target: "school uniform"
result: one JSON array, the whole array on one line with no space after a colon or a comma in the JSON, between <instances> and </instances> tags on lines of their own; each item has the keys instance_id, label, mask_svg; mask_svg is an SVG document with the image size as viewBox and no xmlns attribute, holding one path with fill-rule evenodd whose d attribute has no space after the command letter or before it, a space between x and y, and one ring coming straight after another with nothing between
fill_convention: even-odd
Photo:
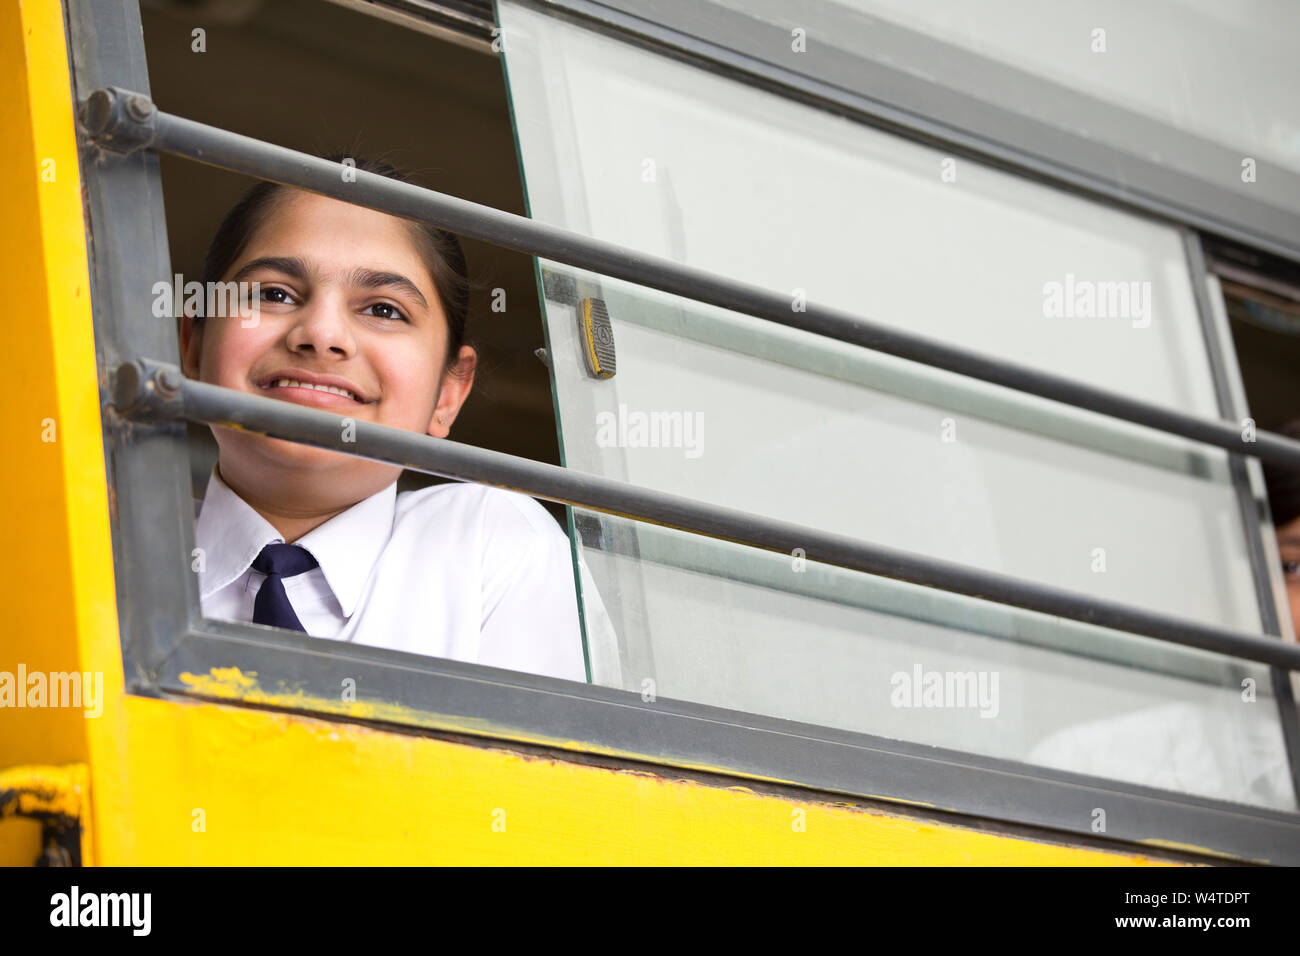
<instances>
[{"instance_id":1,"label":"school uniform","mask_svg":"<svg viewBox=\"0 0 1300 956\"><path fill-rule=\"evenodd\" d=\"M575 680L587 680L569 540L547 511L528 496L472 483L442 484L399 494L394 483L309 532L287 548L277 530L229 488L213 470L196 522L196 544L204 557L198 573L201 609L205 618L268 623L265 610L269 597L310 636ZM268 556L289 556L290 566L268 565Z\"/></svg>"}]
</instances>

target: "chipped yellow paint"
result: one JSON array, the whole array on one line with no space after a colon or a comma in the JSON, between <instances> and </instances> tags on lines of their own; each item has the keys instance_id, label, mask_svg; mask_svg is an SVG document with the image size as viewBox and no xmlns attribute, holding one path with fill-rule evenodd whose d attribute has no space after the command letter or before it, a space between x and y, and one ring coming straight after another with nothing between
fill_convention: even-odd
<instances>
[{"instance_id":1,"label":"chipped yellow paint","mask_svg":"<svg viewBox=\"0 0 1300 956\"><path fill-rule=\"evenodd\" d=\"M179 679L191 693L201 697L346 717L352 719L444 729L483 731L485 726L471 726L475 722L430 713L395 704L362 700L354 701L321 697L282 687L275 692L264 690L257 681L257 671L245 672L237 667L214 668L206 675L182 672Z\"/></svg>"},{"instance_id":2,"label":"chipped yellow paint","mask_svg":"<svg viewBox=\"0 0 1300 956\"><path fill-rule=\"evenodd\" d=\"M502 728L485 721L473 721L385 703L369 702L348 702L322 698L297 691L268 692L258 685L256 672L245 672L236 667L213 669L208 675L182 674L181 681L196 695L230 701L237 701L323 715L335 714L355 719L401 724L460 733L479 734L487 732L502 733ZM510 729L510 738L537 745L619 758L646 759L638 754L593 746L589 743L522 733ZM696 771L737 775L737 770L705 764L675 761L673 766ZM885 800L903 806L933 809L933 805L915 801L907 801L882 795L867 798ZM738 784L723 788L731 792L754 794L752 789ZM858 808L840 802L822 802L824 807L841 807L860 812ZM1191 853L1206 852L1193 846L1166 847ZM662 778L647 771L633 770L627 772L644 774L655 779ZM791 781L769 779L768 782L798 785Z\"/></svg>"},{"instance_id":3,"label":"chipped yellow paint","mask_svg":"<svg viewBox=\"0 0 1300 956\"><path fill-rule=\"evenodd\" d=\"M53 814L75 819L81 815L85 785L85 765L61 766L24 766L0 770L0 793L12 796L12 803L5 805L4 812L18 815Z\"/></svg>"},{"instance_id":4,"label":"chipped yellow paint","mask_svg":"<svg viewBox=\"0 0 1300 956\"><path fill-rule=\"evenodd\" d=\"M194 675L187 672L181 675L181 680L195 692L215 697L232 698L239 698L256 687L256 672L250 672L246 675L236 666L226 668L213 668L209 675Z\"/></svg>"},{"instance_id":5,"label":"chipped yellow paint","mask_svg":"<svg viewBox=\"0 0 1300 956\"><path fill-rule=\"evenodd\" d=\"M416 709L392 703L371 701L345 701L281 687L275 691L264 690L257 680L257 672L244 672L239 667L214 668L206 675L183 672L179 680L196 696L223 701L235 701L318 715L335 715L354 719L465 734L507 738L525 743L557 749L622 759L646 760L644 755L579 740L544 735L491 721ZM672 765L684 769L746 777L744 771L708 763L674 759ZM882 795L866 794L865 798L887 800L904 806L928 809L944 809L933 804ZM801 786L800 782L782 778L753 776L770 783Z\"/></svg>"},{"instance_id":6,"label":"chipped yellow paint","mask_svg":"<svg viewBox=\"0 0 1300 956\"><path fill-rule=\"evenodd\" d=\"M1145 845L1155 848L1168 850L1179 853L1202 855L1227 861L1237 861L1237 857L1211 849L1175 841L1152 839L1139 841ZM1265 861L1253 861L1257 862L1267 862Z\"/></svg>"},{"instance_id":7,"label":"chipped yellow paint","mask_svg":"<svg viewBox=\"0 0 1300 956\"><path fill-rule=\"evenodd\" d=\"M1148 856L1060 846L808 799L801 801L675 777L671 768L654 775L642 768L608 769L510 751L508 744L477 746L266 710L250 710L224 704L127 698L129 736L140 743L125 748L123 826L100 820L103 864L349 864L890 864L1143 865L1157 861ZM796 810L802 810L802 831L796 828Z\"/></svg>"},{"instance_id":8,"label":"chipped yellow paint","mask_svg":"<svg viewBox=\"0 0 1300 956\"><path fill-rule=\"evenodd\" d=\"M92 845L90 821L87 812L88 770L82 763L62 766L20 766L0 770L0 817L16 817L37 818L44 815L55 815L79 821L82 859L86 861Z\"/></svg>"}]
</instances>

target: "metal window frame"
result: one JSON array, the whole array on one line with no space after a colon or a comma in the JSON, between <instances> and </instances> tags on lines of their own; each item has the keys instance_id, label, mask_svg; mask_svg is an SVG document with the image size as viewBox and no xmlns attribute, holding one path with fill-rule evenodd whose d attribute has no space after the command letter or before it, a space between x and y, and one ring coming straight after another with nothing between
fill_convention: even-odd
<instances>
[{"instance_id":1,"label":"metal window frame","mask_svg":"<svg viewBox=\"0 0 1300 956\"><path fill-rule=\"evenodd\" d=\"M259 673L263 704L345 717L336 693L341 675L356 678L359 700L402 709L401 726L465 732L572 749L578 740L603 753L641 762L709 769L735 776L789 782L831 793L909 803L1092 838L1093 808L1107 809L1107 841L1192 847L1245 860L1300 863L1300 815L1194 797L936 748L674 701L643 702L639 695L469 664L328 642L266 628L202 620L189 564L158 544L173 541L187 557L194 544L183 427L178 421L141 422L108 412L103 418L107 464L115 496L114 553L128 692L151 696L206 695L184 676L232 666ZM151 288L158 275L169 275L157 156L146 150L109 158L88 142L81 146L87 220L96 240L90 249L101 391L106 409L111 403L108 370L137 355L176 355L175 329L151 317ZM117 85L148 92L138 8L133 0L66 0L75 94L81 99L94 89ZM277 692L299 694L311 703L293 708Z\"/></svg>"},{"instance_id":2,"label":"metal window frame","mask_svg":"<svg viewBox=\"0 0 1300 956\"><path fill-rule=\"evenodd\" d=\"M328 0L333 3L377 18L482 52L490 52L493 38L494 21L492 0Z\"/></svg>"}]
</instances>

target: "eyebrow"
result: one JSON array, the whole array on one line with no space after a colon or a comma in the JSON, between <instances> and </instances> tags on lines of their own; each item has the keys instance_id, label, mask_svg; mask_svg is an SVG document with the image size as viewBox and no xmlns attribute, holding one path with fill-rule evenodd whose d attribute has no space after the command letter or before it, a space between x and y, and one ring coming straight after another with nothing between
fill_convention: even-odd
<instances>
[{"instance_id":1,"label":"eyebrow","mask_svg":"<svg viewBox=\"0 0 1300 956\"><path fill-rule=\"evenodd\" d=\"M290 257L270 256L272 257L262 257L252 260L243 267L230 280L237 282L247 275L260 269L267 269L279 272L301 281L307 278L308 270L302 259L295 257Z\"/></svg>"},{"instance_id":2,"label":"eyebrow","mask_svg":"<svg viewBox=\"0 0 1300 956\"><path fill-rule=\"evenodd\" d=\"M368 289L390 288L405 292L412 296L427 310L428 304L426 298L412 280L398 273L358 267L348 277L349 284ZM252 260L244 266L233 276L231 281L239 281L247 275L260 269L266 269L278 272L300 281L306 281L309 272L304 261L298 257L268 256Z\"/></svg>"},{"instance_id":3,"label":"eyebrow","mask_svg":"<svg viewBox=\"0 0 1300 956\"><path fill-rule=\"evenodd\" d=\"M364 268L358 268L353 270L349 278L350 284L369 289L388 287L403 291L415 297L423 307L428 308L428 304L424 296L415 284L409 278L397 273L372 270Z\"/></svg>"}]
</instances>

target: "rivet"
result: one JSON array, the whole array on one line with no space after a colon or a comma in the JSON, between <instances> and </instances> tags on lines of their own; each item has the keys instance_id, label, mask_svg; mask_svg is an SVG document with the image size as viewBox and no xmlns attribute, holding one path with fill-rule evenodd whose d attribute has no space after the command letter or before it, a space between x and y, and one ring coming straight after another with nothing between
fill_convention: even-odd
<instances>
[{"instance_id":1,"label":"rivet","mask_svg":"<svg viewBox=\"0 0 1300 956\"><path fill-rule=\"evenodd\" d=\"M144 121L149 119L155 111L155 106L149 98L141 94L133 94L126 100L126 109L129 116L138 121Z\"/></svg>"},{"instance_id":2,"label":"rivet","mask_svg":"<svg viewBox=\"0 0 1300 956\"><path fill-rule=\"evenodd\" d=\"M174 369L164 368L158 371L154 378L155 387L160 394L166 396L175 395L181 388L183 380L179 373Z\"/></svg>"}]
</instances>

